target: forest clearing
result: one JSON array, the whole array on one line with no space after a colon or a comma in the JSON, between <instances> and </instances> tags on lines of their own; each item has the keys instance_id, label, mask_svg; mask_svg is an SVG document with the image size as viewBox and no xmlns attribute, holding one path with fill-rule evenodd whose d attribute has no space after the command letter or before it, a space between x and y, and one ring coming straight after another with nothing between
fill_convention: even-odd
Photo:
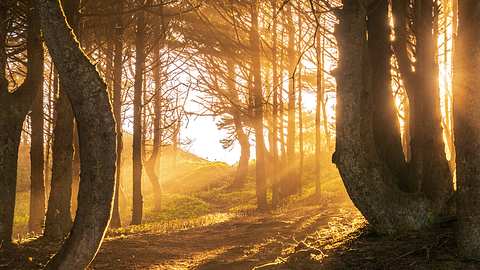
<instances>
[{"instance_id":1,"label":"forest clearing","mask_svg":"<svg viewBox=\"0 0 480 270\"><path fill-rule=\"evenodd\" d=\"M294 270L335 269L480 269L480 12L479 0L20 0L0 0L0 269L42 269L51 270L114 269Z\"/></svg>"}]
</instances>

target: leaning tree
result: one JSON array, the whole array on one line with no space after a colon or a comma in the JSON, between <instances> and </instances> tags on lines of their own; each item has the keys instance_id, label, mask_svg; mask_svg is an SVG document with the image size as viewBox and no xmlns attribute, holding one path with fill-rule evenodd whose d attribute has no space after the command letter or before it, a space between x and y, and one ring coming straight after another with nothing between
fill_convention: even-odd
<instances>
[{"instance_id":1,"label":"leaning tree","mask_svg":"<svg viewBox=\"0 0 480 270\"><path fill-rule=\"evenodd\" d=\"M69 236L60 250L46 266L50 269L85 269L95 256L102 241L110 218L115 181L116 145L115 124L105 84L96 69L83 52L74 34L65 19L59 0L35 0L41 19L41 26L49 52L56 66L66 94L70 102L77 122L80 151L81 171L81 176L78 200L78 208L73 227Z\"/></svg>"}]
</instances>

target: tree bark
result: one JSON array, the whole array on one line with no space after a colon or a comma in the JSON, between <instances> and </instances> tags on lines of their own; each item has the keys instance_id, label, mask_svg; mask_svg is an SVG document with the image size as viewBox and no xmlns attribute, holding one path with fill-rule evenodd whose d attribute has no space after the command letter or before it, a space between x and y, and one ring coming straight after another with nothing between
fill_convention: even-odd
<instances>
[{"instance_id":1,"label":"tree bark","mask_svg":"<svg viewBox=\"0 0 480 270\"><path fill-rule=\"evenodd\" d=\"M265 156L265 148L263 127L264 129L263 120L263 100L261 74L260 51L260 42L258 20L259 5L258 0L254 0L251 5L251 16L252 20L251 35L252 59L253 84L254 106L254 117L256 148L256 186L257 206L259 210L263 210L267 209L266 185Z\"/></svg>"},{"instance_id":2,"label":"tree bark","mask_svg":"<svg viewBox=\"0 0 480 270\"><path fill-rule=\"evenodd\" d=\"M235 188L240 188L245 185L246 179L248 172L248 168L250 157L250 144L248 136L244 133L243 126L239 114L235 114L233 117L235 128L236 135L241 148L241 152L239 161L234 181L231 186Z\"/></svg>"},{"instance_id":3,"label":"tree bark","mask_svg":"<svg viewBox=\"0 0 480 270\"><path fill-rule=\"evenodd\" d=\"M401 138L399 121L397 116L397 112L391 86L390 62L391 58L390 39L390 26L386 23L388 20L388 0L376 1L368 17L367 27L369 36L368 46L372 76L372 87L374 107L374 113L373 126L376 149L379 157L384 160L391 171L399 180L407 178L407 165L404 156ZM414 191L412 187L408 187L407 183L403 182L397 183L401 189L407 191Z\"/></svg>"},{"instance_id":4,"label":"tree bark","mask_svg":"<svg viewBox=\"0 0 480 270\"><path fill-rule=\"evenodd\" d=\"M239 99L238 90L236 89L235 64L233 60L227 58L227 80L226 82L229 98L232 102L231 113L233 120L235 131L236 137L239 143L241 150L240 156L237 169L234 180L231 186L236 189L243 187L245 185L246 179L248 173L248 169L250 157L250 147L251 147L248 136L245 132L243 128L242 117L242 112L240 108L241 104Z\"/></svg>"},{"instance_id":5,"label":"tree bark","mask_svg":"<svg viewBox=\"0 0 480 270\"><path fill-rule=\"evenodd\" d=\"M42 232L45 219L45 189L44 166L44 132L43 91L43 80L39 80L36 85L31 85L36 88L37 94L32 106L32 110L30 115L31 121L31 147L30 151L31 171L30 205L29 210L29 221L28 226L30 232L40 233ZM36 71L43 75L43 64L40 70Z\"/></svg>"},{"instance_id":6,"label":"tree bark","mask_svg":"<svg viewBox=\"0 0 480 270\"><path fill-rule=\"evenodd\" d=\"M27 67L27 75L24 82L13 92L9 92L8 86L8 82L5 75L7 60L5 48L6 44L7 26L7 20L0 20L0 106L2 109L0 111L0 185L3 191L0 197L0 245L4 246L11 244L16 193L18 151L23 122L33 102L42 82L43 74L43 48L40 33L37 10L32 7L32 2L28 2L27 25L27 54L28 58ZM0 18L6 18L8 6L3 6L0 3Z\"/></svg>"},{"instance_id":7,"label":"tree bark","mask_svg":"<svg viewBox=\"0 0 480 270\"><path fill-rule=\"evenodd\" d=\"M41 18L41 25L48 49L65 87L65 91L70 101L78 126L81 166L81 176L78 200L78 209L71 233L60 250L49 262L45 268L49 269L85 269L94 258L103 239L110 217L115 181L116 146L115 139L115 124L105 83L99 75L95 67L84 54L74 34L66 21L59 2L55 0L36 0Z\"/></svg>"},{"instance_id":8,"label":"tree bark","mask_svg":"<svg viewBox=\"0 0 480 270\"><path fill-rule=\"evenodd\" d=\"M298 164L296 158L295 144L296 132L296 128L295 105L296 101L295 84L296 56L294 44L295 44L295 28L293 22L292 3L288 3L286 8L287 12L287 20L288 42L287 46L288 62L288 74L289 78L288 83L288 106L287 143L287 151L286 149L288 169L287 175L284 179L285 181L282 186L282 197L294 194L297 190L297 183L298 179L297 168Z\"/></svg>"},{"instance_id":9,"label":"tree bark","mask_svg":"<svg viewBox=\"0 0 480 270\"><path fill-rule=\"evenodd\" d=\"M479 154L480 148L480 90L480 83L477 76L480 71L480 41L478 37L480 33L480 2L472 0L465 0L458 3L459 18L458 27L458 39L454 59L454 92L455 144L457 155L457 187L458 245L461 255L468 259L480 260L480 210L478 206L480 202L480 158Z\"/></svg>"},{"instance_id":10,"label":"tree bark","mask_svg":"<svg viewBox=\"0 0 480 270\"><path fill-rule=\"evenodd\" d=\"M143 76L145 64L145 15L143 10L139 10L135 16L136 21L135 44L135 71L134 94L134 118L133 149L133 199L132 218L131 225L137 225L142 223L143 209L142 182L142 101Z\"/></svg>"},{"instance_id":11,"label":"tree bark","mask_svg":"<svg viewBox=\"0 0 480 270\"><path fill-rule=\"evenodd\" d=\"M433 2L427 1L415 1L415 9L417 21L415 22L416 44L416 58L415 69L422 72L416 72L417 88L412 89L409 94L410 106L411 110L410 114L412 131L411 136L411 146L412 158L411 163L413 176L420 181L419 187L430 199L440 201L449 196L453 193L453 187L448 162L446 159L441 122L440 103L438 82L435 71L438 67L438 63L435 61L436 39L432 33L433 25Z\"/></svg>"},{"instance_id":12,"label":"tree bark","mask_svg":"<svg viewBox=\"0 0 480 270\"><path fill-rule=\"evenodd\" d=\"M367 33L367 7L363 6L363 1L355 0L344 0L343 9L339 12L339 23L335 30L340 55L338 70L336 74L337 86L337 125L336 150L333 159L339 169L340 173L351 199L373 227L380 233L394 233L407 230L417 230L432 226L444 205L432 201L426 196L421 193L410 193L402 192L396 185L395 175L391 172L386 163L377 153L372 127L373 123L372 72L369 63Z\"/></svg>"},{"instance_id":13,"label":"tree bark","mask_svg":"<svg viewBox=\"0 0 480 270\"><path fill-rule=\"evenodd\" d=\"M52 159L52 174L50 194L47 209L44 235L49 238L56 239L61 239L68 235L71 229L72 223L71 211L72 201L73 161L73 144L74 117L72 109L65 91L65 86L63 80L60 80L60 90L58 94L58 98L56 102L55 123L53 134ZM64 1L65 5L64 11L69 24L74 30L78 30L78 11L80 0Z\"/></svg>"},{"instance_id":14,"label":"tree bark","mask_svg":"<svg viewBox=\"0 0 480 270\"><path fill-rule=\"evenodd\" d=\"M431 199L443 205L443 201L453 193L453 187L449 167L446 159L441 124L440 104L438 83L435 77L435 71L438 65L435 60L436 43L433 34L433 2L427 1L415 1L413 10L416 15L411 29L407 17L409 9L409 2L405 0L392 1L392 10L396 23L395 32L396 36L393 45L394 51L399 64L399 68L409 99L410 152L411 158L409 165L409 177L403 181L408 181L409 190L424 192ZM415 48L415 64L410 60L409 53L409 29L414 31L416 41ZM413 72L412 65L419 72Z\"/></svg>"},{"instance_id":15,"label":"tree bark","mask_svg":"<svg viewBox=\"0 0 480 270\"><path fill-rule=\"evenodd\" d=\"M323 102L324 97L323 78L323 70L324 66L323 61L323 51L321 34L322 33L318 32L316 38L315 42L317 66L316 75L316 99L315 122L315 188L316 194L319 198L321 195L321 181L320 177L321 173L321 124L321 113ZM318 30L320 32L320 26L316 26L319 28Z\"/></svg>"},{"instance_id":16,"label":"tree bark","mask_svg":"<svg viewBox=\"0 0 480 270\"><path fill-rule=\"evenodd\" d=\"M121 15L117 15L115 19L116 25L114 35L114 57L113 64L114 68L113 75L113 109L116 125L116 133L117 131L116 140L117 145L116 178L114 201L112 215L110 226L114 228L118 228L121 227L121 223L119 203L119 199L121 175L123 143L123 132L122 123L123 125L121 110L122 112L122 69L123 65L122 61L123 53L123 23ZM118 13L121 14L123 10L123 0L119 0L117 5Z\"/></svg>"},{"instance_id":17,"label":"tree bark","mask_svg":"<svg viewBox=\"0 0 480 270\"><path fill-rule=\"evenodd\" d=\"M63 87L62 87L59 93L59 97L56 102L56 118L53 132L52 161L52 174L51 187L46 216L45 230L44 235L49 238L60 239L66 236L70 231L72 223L71 211L72 191L72 169L73 147L73 112L67 96Z\"/></svg>"},{"instance_id":18,"label":"tree bark","mask_svg":"<svg viewBox=\"0 0 480 270\"><path fill-rule=\"evenodd\" d=\"M162 114L162 90L161 73L162 71L160 67L161 63L160 50L163 47L158 44L163 41L165 28L165 24L163 21L163 7L161 4L160 9L162 24L160 29L160 25L155 25L154 32L159 41L154 46L153 56L154 66L152 70L153 74L153 78L155 85L154 99L153 140L153 147L151 155L145 165L146 172L151 182L155 200L155 210L161 210L162 192L163 192L158 171L160 154L161 152L162 130L161 124Z\"/></svg>"},{"instance_id":19,"label":"tree bark","mask_svg":"<svg viewBox=\"0 0 480 270\"><path fill-rule=\"evenodd\" d=\"M273 169L272 174L272 206L277 207L280 201L279 178L279 153L278 149L279 133L279 112L278 108L279 104L278 99L278 90L283 91L279 86L278 63L277 54L278 38L277 32L278 24L276 15L275 13L273 17L272 30L272 81L273 85L272 89L273 93L272 112L272 131L273 143L271 147L273 156L272 165ZM271 0L271 7L273 12L276 13L277 11L277 0Z\"/></svg>"}]
</instances>

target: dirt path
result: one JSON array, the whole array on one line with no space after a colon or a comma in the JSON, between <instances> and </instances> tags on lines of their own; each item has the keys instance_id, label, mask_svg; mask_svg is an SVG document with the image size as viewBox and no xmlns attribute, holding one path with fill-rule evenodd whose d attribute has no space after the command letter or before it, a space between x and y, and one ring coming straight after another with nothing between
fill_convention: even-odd
<instances>
[{"instance_id":1,"label":"dirt path","mask_svg":"<svg viewBox=\"0 0 480 270\"><path fill-rule=\"evenodd\" d=\"M150 233L136 234L122 238L109 240L105 242L93 265L92 269L198 269L202 270L247 269L275 260L286 249L294 245L297 240L301 240L307 235L323 227L328 227L329 219L339 214L339 209L323 209L319 207L301 207L303 208L292 209L276 214L247 216L238 217L226 222L210 226L165 234L154 234Z\"/></svg>"}]
</instances>

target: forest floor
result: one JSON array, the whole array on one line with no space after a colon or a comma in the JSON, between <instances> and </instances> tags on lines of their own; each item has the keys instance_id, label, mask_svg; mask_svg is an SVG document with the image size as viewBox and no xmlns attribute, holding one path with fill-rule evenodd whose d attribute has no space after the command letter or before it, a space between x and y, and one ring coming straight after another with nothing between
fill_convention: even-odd
<instances>
[{"instance_id":1,"label":"forest floor","mask_svg":"<svg viewBox=\"0 0 480 270\"><path fill-rule=\"evenodd\" d=\"M231 181L232 168L223 164L194 160L183 163L183 174L175 176L175 180L166 184L160 212L153 209L153 195L147 192L145 198L145 224L108 230L105 240L90 269L94 270L151 269L181 270L186 269L215 270L337 270L350 269L369 270L384 269L395 270L414 269L423 270L480 269L480 263L461 261L457 255L454 235L455 221L445 222L426 232L417 232L394 236L379 236L370 230L364 219L348 198L336 170L332 169L324 172L322 190L323 201L316 200L314 181L306 181L302 194L290 198L283 208L268 212L255 212L255 190L254 179L250 176L247 185L241 190L232 190L228 188ZM0 247L0 269L40 269L59 248L59 244L40 238L22 234L28 217L28 194L19 192L16 219L17 244L12 248ZM128 223L130 209L124 206L123 222ZM306 179L313 179L313 171L306 171ZM127 198L125 205L131 205Z\"/></svg>"},{"instance_id":2,"label":"forest floor","mask_svg":"<svg viewBox=\"0 0 480 270\"><path fill-rule=\"evenodd\" d=\"M358 212L349 204L337 204L333 207L313 206L299 206L268 213L245 213L236 215L225 213L212 214L199 219L199 221L180 226L173 224L167 230L164 226L146 225L140 228L135 228L130 231L124 230L110 232L91 268L92 269L208 269L212 270L235 269L251 269L256 266L268 263L275 260L280 256L294 252L294 248L306 237L320 230L343 230L351 225L354 220L359 218ZM0 253L0 269L40 269L59 246L41 239L28 241L19 245L15 249Z\"/></svg>"},{"instance_id":3,"label":"forest floor","mask_svg":"<svg viewBox=\"0 0 480 270\"><path fill-rule=\"evenodd\" d=\"M104 243L90 269L108 270L119 269L159 269L242 270L246 269L267 270L292 270L389 269L393 270L414 269L423 270L480 269L480 262L462 262L457 255L454 237L455 220L446 221L425 232L415 232L392 236L380 236L371 231L358 211L348 202L300 203L295 203L286 208L266 213L252 212L218 212L188 220L146 224L139 226L130 226L117 230L110 230ZM0 269L41 269L58 248L57 244L39 238L25 240L12 249L0 249Z\"/></svg>"}]
</instances>

